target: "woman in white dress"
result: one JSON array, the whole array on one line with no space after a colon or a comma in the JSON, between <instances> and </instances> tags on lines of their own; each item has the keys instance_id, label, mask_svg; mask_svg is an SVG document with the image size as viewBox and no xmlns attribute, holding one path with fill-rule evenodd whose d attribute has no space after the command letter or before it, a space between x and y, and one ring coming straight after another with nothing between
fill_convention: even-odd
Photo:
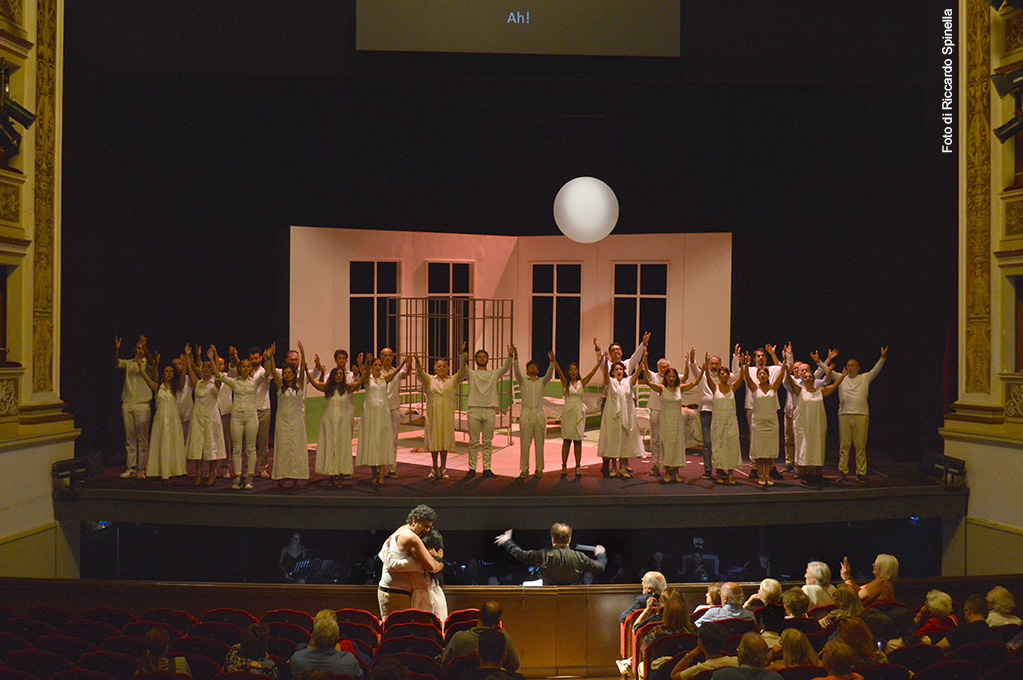
<instances>
[{"instance_id":1,"label":"woman in white dress","mask_svg":"<svg viewBox=\"0 0 1023 680\"><path fill-rule=\"evenodd\" d=\"M383 373L382 362L379 357L374 357L371 361L365 381L365 395L357 449L356 464L371 466L371 485L383 485L386 468L390 460L391 447L394 440L393 428L387 391L387 386L410 361L412 357L406 357L405 361L386 374ZM367 373L365 367L362 372Z\"/></svg>"},{"instance_id":2,"label":"woman in white dress","mask_svg":"<svg viewBox=\"0 0 1023 680\"><path fill-rule=\"evenodd\" d=\"M796 398L793 421L795 438L795 464L803 471L802 480L803 485L820 488L824 485L822 470L824 462L824 444L827 426L826 413L824 409L823 398L835 392L849 370L845 369L836 381L829 385L817 388L814 374L808 367L800 369L801 384L797 383L790 372L790 368L787 363L784 368L785 381Z\"/></svg>"},{"instance_id":3,"label":"woman in white dress","mask_svg":"<svg viewBox=\"0 0 1023 680\"><path fill-rule=\"evenodd\" d=\"M231 365L237 367L237 376L233 377L222 374L220 367L220 361L215 346L211 346L207 353L216 378L230 387L234 396L231 424L232 456L236 477L232 488L251 490L253 486L252 479L256 464L256 439L258 430L257 409L257 391L262 382L268 379L268 373L264 371L254 377L250 359L239 359L235 350L231 347ZM244 477L242 470L242 453L244 447L246 466Z\"/></svg>"},{"instance_id":4,"label":"woman in white dress","mask_svg":"<svg viewBox=\"0 0 1023 680\"><path fill-rule=\"evenodd\" d=\"M739 374L732 380L730 370L722 365L718 372L718 381L714 387L712 410L711 435L713 456L711 465L718 473L714 481L719 484L724 483L735 485L734 470L742 466L742 462L735 402L735 392L743 381L743 374L748 372L749 355L741 357ZM704 371L709 362L709 353L705 358Z\"/></svg>"},{"instance_id":5,"label":"woman in white dress","mask_svg":"<svg viewBox=\"0 0 1023 680\"><path fill-rule=\"evenodd\" d=\"M777 410L777 393L785 374L784 369L778 373L774 381L770 381L770 370L765 366L757 369L755 383L748 370L743 373L747 388L753 397L750 439L750 458L758 473L758 484L763 487L775 485L770 473L779 451L779 430Z\"/></svg>"},{"instance_id":6,"label":"woman in white dress","mask_svg":"<svg viewBox=\"0 0 1023 680\"><path fill-rule=\"evenodd\" d=\"M465 351L466 346L463 342L461 352L462 366L454 376L450 375L448 361L442 358L435 361L435 375L430 375L421 367L418 355L414 358L416 372L424 388L426 400L426 424L424 430L424 447L431 452L432 469L427 478L440 481L449 477L446 468L447 453L455 449L454 428L454 399L455 387L465 378L468 362L468 356Z\"/></svg>"},{"instance_id":7,"label":"woman in white dress","mask_svg":"<svg viewBox=\"0 0 1023 680\"><path fill-rule=\"evenodd\" d=\"M555 357L554 366L563 389L564 404L561 417L562 453L562 466L561 477L567 477L567 465L570 448L574 447L575 468L574 477L581 478L582 441L585 430L585 413L584 396L586 386L601 365L597 363L586 376L581 378L578 364L573 362L568 365L567 374L563 372Z\"/></svg>"},{"instance_id":8,"label":"woman in white dress","mask_svg":"<svg viewBox=\"0 0 1023 680\"><path fill-rule=\"evenodd\" d=\"M696 385L701 380L703 371L699 370L693 381L681 385L679 374L675 368L668 368L660 384L654 381L644 360L641 366L641 370L650 389L660 394L661 402L660 423L661 463L665 469L663 481L668 483L683 482L680 469L686 465L686 448L685 425L682 412L682 394Z\"/></svg>"},{"instance_id":9,"label":"woman in white dress","mask_svg":"<svg viewBox=\"0 0 1023 680\"><path fill-rule=\"evenodd\" d=\"M297 371L290 365L285 365L279 374L276 369L274 355L276 348L275 342L269 349L266 364L266 372L272 377L278 393L273 463L271 477L278 481L277 489L286 488L286 483L290 480L294 490L302 487L300 480L309 480L308 445L304 409L305 396L302 382ZM303 350L299 364L303 372L308 371Z\"/></svg>"},{"instance_id":10,"label":"woman in white dress","mask_svg":"<svg viewBox=\"0 0 1023 680\"><path fill-rule=\"evenodd\" d=\"M611 366L609 375L607 354L604 353L600 362L603 371L606 396L602 417L598 446L598 454L609 461L608 472L609 477L631 478L633 476L627 466L628 459L639 457L643 451L643 445L637 422L632 390L638 380L640 373L638 364L632 376L626 376L626 368L622 362L616 362Z\"/></svg>"},{"instance_id":11,"label":"woman in white dress","mask_svg":"<svg viewBox=\"0 0 1023 680\"><path fill-rule=\"evenodd\" d=\"M187 458L195 462L195 486L204 483L212 487L216 479L220 461L226 459L226 450L219 401L220 382L215 380L210 360L202 361L202 376L200 380L190 349L187 345L184 357L186 369L194 385L195 402L186 443ZM208 473L204 475L203 470L204 461L208 466ZM203 356L200 347L199 356Z\"/></svg>"},{"instance_id":12,"label":"woman in white dress","mask_svg":"<svg viewBox=\"0 0 1023 680\"><path fill-rule=\"evenodd\" d=\"M308 381L316 389L325 394L325 407L322 415L317 442L314 471L328 476L328 485L343 487L345 480L350 479L354 471L352 446L354 422L352 404L352 395L364 382L363 377L351 383L347 383L347 371L342 365L332 369L324 382L319 381L307 370ZM368 377L368 371L361 374ZM304 351L300 342L299 349Z\"/></svg>"},{"instance_id":13,"label":"woman in white dress","mask_svg":"<svg viewBox=\"0 0 1023 680\"><path fill-rule=\"evenodd\" d=\"M183 378L171 364L163 368L162 379L159 385L145 370L144 358L135 357L142 375L148 385L156 394L156 411L152 421L149 454L146 472L147 477L160 477L162 486L171 485L170 477L186 475L186 463L183 431L177 404L177 396L183 388Z\"/></svg>"}]
</instances>

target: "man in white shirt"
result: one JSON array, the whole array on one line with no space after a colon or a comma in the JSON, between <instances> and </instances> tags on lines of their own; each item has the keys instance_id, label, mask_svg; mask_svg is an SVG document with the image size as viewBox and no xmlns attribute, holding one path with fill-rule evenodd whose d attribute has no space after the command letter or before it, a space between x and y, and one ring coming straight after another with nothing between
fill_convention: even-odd
<instances>
[{"instance_id":1,"label":"man in white shirt","mask_svg":"<svg viewBox=\"0 0 1023 680\"><path fill-rule=\"evenodd\" d=\"M850 447L856 447L856 477L858 482L867 483L867 469L866 448L869 420L868 397L870 383L876 378L884 364L889 347L881 347L881 357L868 373L859 373L860 366L857 360L851 358L846 365L848 372L844 380L838 385L839 401L839 429L840 439L839 462L839 481L844 480L849 473L848 464ZM829 371L829 376L836 380L840 374L827 367L817 359L818 366Z\"/></svg>"},{"instance_id":2,"label":"man in white shirt","mask_svg":"<svg viewBox=\"0 0 1023 680\"><path fill-rule=\"evenodd\" d=\"M394 478L398 476L396 470L396 453L400 421L400 390L401 382L409 369L403 364L394 379L387 383L387 393L394 436L391 454L391 461L389 465L388 476ZM393 371L393 363L395 355L393 350L385 347L380 353L380 358L382 362L382 370L385 375Z\"/></svg>"},{"instance_id":3,"label":"man in white shirt","mask_svg":"<svg viewBox=\"0 0 1023 680\"><path fill-rule=\"evenodd\" d=\"M660 468L663 450L659 435L659 424L661 412L661 392L651 389L648 396L647 406L650 414L650 442L652 466L651 475L660 477ZM665 374L670 367L670 362L664 358L660 358L657 363L657 372L652 374L648 371L647 379L648 383L663 384Z\"/></svg>"},{"instance_id":4,"label":"man in white shirt","mask_svg":"<svg viewBox=\"0 0 1023 680\"><path fill-rule=\"evenodd\" d=\"M115 367L126 372L122 392L122 414L125 432L126 448L126 469L121 474L121 478L129 478L136 474L139 479L145 479L145 469L148 457L149 433L152 414L150 403L153 397L153 392L143 376L136 359L144 359L148 369L153 363L147 349L145 336L141 336L135 346L135 359L125 361L119 357L121 338L115 336Z\"/></svg>"},{"instance_id":5,"label":"man in white shirt","mask_svg":"<svg viewBox=\"0 0 1023 680\"><path fill-rule=\"evenodd\" d=\"M270 465L268 444L270 428L270 411L269 389L271 380L260 380L260 377L266 373L263 363L263 352L257 347L250 347L249 352L249 358L252 369L252 377L257 385L256 397L258 426L256 440L257 457L256 470L258 474L265 478L270 478L269 469ZM232 365L237 363L232 361Z\"/></svg>"},{"instance_id":6,"label":"man in white shirt","mask_svg":"<svg viewBox=\"0 0 1023 680\"><path fill-rule=\"evenodd\" d=\"M513 347L509 345L507 358L499 369L485 369L490 357L485 349L478 349L474 357L475 365L466 365L469 369L466 373L468 384L467 412L469 435L469 470L464 479L472 479L476 474L476 468L480 452L482 452L483 464L482 478L497 477L491 470L492 446L496 412L500 407L498 392L498 384L501 376L511 368Z\"/></svg>"},{"instance_id":7,"label":"man in white shirt","mask_svg":"<svg viewBox=\"0 0 1023 680\"><path fill-rule=\"evenodd\" d=\"M710 355L708 362L708 370L703 373L697 386L699 397L699 405L702 436L702 451L704 470L702 478L706 480L712 479L712 452L711 429L714 393L715 387L718 381L717 376L722 363L718 355ZM695 360L695 348L690 351L689 358L689 367L690 375L694 375L698 369Z\"/></svg>"},{"instance_id":8,"label":"man in white shirt","mask_svg":"<svg viewBox=\"0 0 1023 680\"><path fill-rule=\"evenodd\" d=\"M529 454L531 445L535 450L535 478L542 478L544 469L544 447L546 435L546 419L543 412L543 400L546 387L553 377L554 371L554 351L548 353L549 365L544 377L539 377L538 363L531 360L526 364L526 376L522 375L517 359L517 349L512 345L512 356L514 360L514 373L520 389L521 408L519 420L520 430L520 478L528 478Z\"/></svg>"}]
</instances>

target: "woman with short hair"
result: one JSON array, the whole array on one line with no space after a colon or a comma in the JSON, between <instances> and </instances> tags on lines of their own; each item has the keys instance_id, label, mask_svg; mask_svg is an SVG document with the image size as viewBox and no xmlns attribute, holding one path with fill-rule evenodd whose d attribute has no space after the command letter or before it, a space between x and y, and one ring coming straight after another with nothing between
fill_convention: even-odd
<instances>
[{"instance_id":1,"label":"woman with short hair","mask_svg":"<svg viewBox=\"0 0 1023 680\"><path fill-rule=\"evenodd\" d=\"M851 567L847 557L843 558L840 575L844 583L856 589L864 607L876 602L895 602L895 597L893 584L898 575L899 564L897 559L889 554L878 554L872 567L873 580L862 586L857 586L851 576Z\"/></svg>"}]
</instances>

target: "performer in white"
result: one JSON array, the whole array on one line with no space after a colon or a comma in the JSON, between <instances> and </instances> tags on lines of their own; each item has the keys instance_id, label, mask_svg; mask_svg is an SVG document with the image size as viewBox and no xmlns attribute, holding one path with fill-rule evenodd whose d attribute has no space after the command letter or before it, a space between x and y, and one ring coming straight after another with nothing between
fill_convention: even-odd
<instances>
[{"instance_id":1,"label":"performer in white","mask_svg":"<svg viewBox=\"0 0 1023 680\"><path fill-rule=\"evenodd\" d=\"M363 385L364 379L356 381L350 380L351 374L346 371L344 364L341 363L330 371L325 381L318 380L308 371L308 378L311 385L325 395L325 406L318 435L314 468L316 473L328 475L328 485L343 487L346 480L352 477L354 469L352 449L354 414L352 407L352 394ZM317 355L316 360L318 367L322 368ZM368 377L370 372L364 371L362 375ZM301 342L298 347L304 352Z\"/></svg>"},{"instance_id":2,"label":"performer in white","mask_svg":"<svg viewBox=\"0 0 1023 680\"><path fill-rule=\"evenodd\" d=\"M796 445L795 440L795 416L796 394L783 379L783 385L788 393L784 409L784 444L786 465L783 472L793 474L797 477L801 476L802 472L796 465L795 460ZM799 376L806 365L801 362L795 362L791 342L783 348L783 362L789 366L790 373L794 376ZM838 354L837 350L830 349L825 364L829 367L827 370L817 369L814 373L816 387L820 388L826 384L824 378L830 367L831 362Z\"/></svg>"},{"instance_id":3,"label":"performer in white","mask_svg":"<svg viewBox=\"0 0 1023 680\"><path fill-rule=\"evenodd\" d=\"M656 381L657 375L651 375L644 362L640 368L646 375L652 395L657 394L660 417L662 454L660 461L664 467L663 481L670 483L683 482L679 469L686 465L686 446L685 427L682 411L682 394L697 384L702 377L702 373L692 382L681 384L677 370L669 367L661 380ZM666 362L663 358L659 363Z\"/></svg>"},{"instance_id":4,"label":"performer in white","mask_svg":"<svg viewBox=\"0 0 1023 680\"><path fill-rule=\"evenodd\" d=\"M796 402L793 422L795 432L796 454L796 464L804 471L802 483L817 488L823 488L824 482L822 471L824 460L824 443L826 435L827 423L823 400L837 389L845 375L845 370L835 383L819 387L815 378L808 365L800 364L798 377L802 384L797 383L786 367L785 382L796 396Z\"/></svg>"},{"instance_id":5,"label":"performer in white","mask_svg":"<svg viewBox=\"0 0 1023 680\"><path fill-rule=\"evenodd\" d=\"M249 362L252 368L252 377L257 386L256 403L257 424L256 443L257 458L256 473L265 478L270 478L269 465L269 437L271 416L269 394L269 378L262 364L265 355L257 346L249 349ZM231 365L237 367L238 361L237 353L231 357Z\"/></svg>"},{"instance_id":6,"label":"performer in white","mask_svg":"<svg viewBox=\"0 0 1023 680\"><path fill-rule=\"evenodd\" d=\"M396 377L387 384L387 395L393 433L393 444L390 462L388 466L388 477L397 478L396 463L396 454L400 424L400 390L401 382L407 372L408 362L402 364ZM385 374L390 373L393 368L393 362L395 355L393 350L385 347L379 354L382 364L382 369Z\"/></svg>"},{"instance_id":7,"label":"performer in white","mask_svg":"<svg viewBox=\"0 0 1023 680\"><path fill-rule=\"evenodd\" d=\"M848 464L850 447L856 447L856 477L858 482L867 483L867 451L866 447L869 421L868 396L870 383L876 378L884 364L888 350L887 346L881 348L880 358L869 372L860 374L858 361L852 358L846 363L845 377L839 388L839 432L840 438L839 461L839 481L844 480L849 472ZM821 362L816 354L810 355L819 367L828 371L829 376L837 381L840 375Z\"/></svg>"},{"instance_id":8,"label":"performer in white","mask_svg":"<svg viewBox=\"0 0 1023 680\"><path fill-rule=\"evenodd\" d=\"M535 478L542 478L544 470L544 444L546 436L546 420L543 410L543 400L546 387L554 375L554 351L548 351L549 365L543 377L539 377L538 364L531 359L526 365L526 377L522 375L518 362L517 350L512 344L511 348L515 377L520 387L521 409L519 420L520 430L520 478L528 478L530 446L535 449Z\"/></svg>"},{"instance_id":9,"label":"performer in white","mask_svg":"<svg viewBox=\"0 0 1023 680\"><path fill-rule=\"evenodd\" d=\"M122 414L125 432L126 450L126 468L119 477L129 478L135 475L140 479L145 479L145 470L149 449L149 433L152 416L150 404L153 398L153 393L143 375L152 362L147 349L145 336L141 336L134 347L134 359L130 361L119 358L121 339L118 335L115 339L115 367L126 372L122 392Z\"/></svg>"},{"instance_id":10,"label":"performer in white","mask_svg":"<svg viewBox=\"0 0 1023 680\"><path fill-rule=\"evenodd\" d=\"M468 390L467 406L468 412L469 442L468 471L464 479L472 479L476 474L476 467L481 452L483 468L482 478L497 477L491 470L492 445L496 411L500 408L498 392L498 383L502 375L508 371L513 361L512 352L513 348L509 345L507 358L499 369L486 369L490 355L483 349L477 350L474 357L475 363L467 372Z\"/></svg>"},{"instance_id":11,"label":"performer in white","mask_svg":"<svg viewBox=\"0 0 1023 680\"><path fill-rule=\"evenodd\" d=\"M768 368L770 384L780 379L782 368L775 353L776 345L767 344L763 347L753 351L752 364L748 366L746 373L756 384L757 380L757 374L760 368ZM753 414L755 390L746 389L745 401L746 416L749 433L753 431ZM740 346L736 343L732 359L732 372L738 374ZM751 452L750 456L751 468L750 478L757 478L761 473L762 465L755 464ZM774 398L775 419L780 408L776 388ZM769 353L773 364L767 365L767 357ZM761 404L761 410L765 410L767 405ZM777 436L777 427L774 432Z\"/></svg>"},{"instance_id":12,"label":"performer in white","mask_svg":"<svg viewBox=\"0 0 1023 680\"><path fill-rule=\"evenodd\" d=\"M607 353L603 353L596 338L593 338L594 349L597 355L598 364L602 363L608 374L612 374L612 367L614 363L623 363L625 377L632 376L636 371L646 351L651 335L649 331L642 336L642 340L628 361L623 362L623 354L621 346L617 343L612 343L609 347ZM601 472L605 477L609 475L609 470L614 468L609 458L603 458ZM609 382L605 381L602 390L602 409L607 398ZM624 471L631 477L633 472L626 459ZM611 476L616 476L623 471L619 469L617 473ZM638 456L642 455L643 451L641 446Z\"/></svg>"},{"instance_id":13,"label":"performer in white","mask_svg":"<svg viewBox=\"0 0 1023 680\"><path fill-rule=\"evenodd\" d=\"M643 451L643 445L637 422L632 390L639 378L641 362L630 376L625 374L625 365L619 361L612 364L609 374L607 362L601 361L605 389L607 394L604 405L598 442L598 453L603 459L607 471L604 476L612 477L631 478L633 474L627 463L628 459L640 457Z\"/></svg>"},{"instance_id":14,"label":"performer in white","mask_svg":"<svg viewBox=\"0 0 1023 680\"><path fill-rule=\"evenodd\" d=\"M202 378L196 370L190 346L186 346L186 350L183 356L188 375L195 384L195 406L193 411L192 426L185 437L187 457L195 463L195 486L204 483L210 486L214 485L220 461L226 458L226 449L219 407L219 391L222 384L214 379L212 367L208 359L201 363ZM204 460L208 466L208 477L203 471ZM202 356L201 349L197 348L198 356Z\"/></svg>"},{"instance_id":15,"label":"performer in white","mask_svg":"<svg viewBox=\"0 0 1023 680\"><path fill-rule=\"evenodd\" d=\"M440 481L448 478L446 467L447 453L455 449L454 426L454 403L455 387L464 379L468 364L468 357L463 341L460 355L462 366L454 376L450 375L448 360L441 358L435 361L435 375L430 375L421 367L418 356L415 356L415 370L424 388L427 405L427 416L424 431L424 444L431 453L433 467L427 478Z\"/></svg>"},{"instance_id":16,"label":"performer in white","mask_svg":"<svg viewBox=\"0 0 1023 680\"><path fill-rule=\"evenodd\" d=\"M582 440L585 430L585 412L584 395L586 385L603 363L602 356L588 374L581 379L578 364L570 362L566 374L554 358L553 363L562 385L564 401L561 419L562 447L562 466L561 477L567 477L567 466L570 447L574 446L575 467L574 478L581 477Z\"/></svg>"},{"instance_id":17,"label":"performer in white","mask_svg":"<svg viewBox=\"0 0 1023 680\"><path fill-rule=\"evenodd\" d=\"M660 424L662 408L661 403L661 391L653 389L653 385L662 385L666 374L670 367L670 362L664 358L660 358L657 363L657 372L651 374L647 368L645 382L651 387L647 404L650 420L650 444L652 465L651 474L656 477L660 475L664 448L660 437ZM688 363L685 369L688 378ZM674 481L668 477L665 481Z\"/></svg>"},{"instance_id":18,"label":"performer in white","mask_svg":"<svg viewBox=\"0 0 1023 680\"><path fill-rule=\"evenodd\" d=\"M237 367L237 377L231 377L223 374L220 370L220 363L215 346L211 346L207 353L217 379L231 387L234 397L231 426L232 456L236 477L232 488L252 490L253 486L252 478L256 471L256 445L258 430L258 420L259 390L267 381L267 372L261 371L258 376L253 374L250 359L238 360L237 353L231 348L233 364ZM245 451L247 466L243 480L242 456L243 446Z\"/></svg>"},{"instance_id":19,"label":"performer in white","mask_svg":"<svg viewBox=\"0 0 1023 680\"><path fill-rule=\"evenodd\" d=\"M266 362L268 371L278 391L278 404L275 433L275 452L272 470L272 478L278 480L277 489L284 489L287 481L291 480L293 489L301 488L303 480L309 480L309 468L308 447L305 416L305 400L304 381L294 366L289 362L280 370L276 369L274 357L276 346L273 342L269 348ZM307 369L303 356L300 364L303 375Z\"/></svg>"},{"instance_id":20,"label":"performer in white","mask_svg":"<svg viewBox=\"0 0 1023 680\"><path fill-rule=\"evenodd\" d=\"M706 480L712 480L713 464L713 442L711 434L712 430L714 397L721 363L720 357L716 355L708 355L704 366L705 370L701 370L702 376L698 383L699 395L699 405L702 436L702 451L704 470L702 478ZM695 361L695 348L692 348L689 355L689 370L692 375L698 370Z\"/></svg>"},{"instance_id":21,"label":"performer in white","mask_svg":"<svg viewBox=\"0 0 1023 680\"><path fill-rule=\"evenodd\" d=\"M229 386L218 381L218 406L221 416L225 452L230 452L233 447L230 433L231 423L231 416L233 409L233 392ZM232 477L230 457L224 463L223 475L227 480ZM219 358L219 368L221 372L225 372L225 359ZM226 371L230 377L236 377L236 372L233 368ZM239 474L239 471L235 470L235 474Z\"/></svg>"},{"instance_id":22,"label":"performer in white","mask_svg":"<svg viewBox=\"0 0 1023 680\"><path fill-rule=\"evenodd\" d=\"M755 380L747 370L744 374L748 396L752 394L753 406L750 421L750 444L749 453L751 464L756 466L759 485L764 486L774 485L774 480L769 477L774 461L777 457L779 445L779 431L777 414L778 408L777 392L781 385L784 375L784 369L780 366L774 367L760 366L756 371ZM772 379L769 368L777 368L776 376Z\"/></svg>"}]
</instances>

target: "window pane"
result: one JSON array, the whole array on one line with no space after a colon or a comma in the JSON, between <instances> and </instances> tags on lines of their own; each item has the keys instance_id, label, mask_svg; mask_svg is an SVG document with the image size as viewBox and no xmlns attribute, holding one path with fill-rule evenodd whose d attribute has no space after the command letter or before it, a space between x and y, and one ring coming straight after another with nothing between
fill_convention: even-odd
<instances>
[{"instance_id":1,"label":"window pane","mask_svg":"<svg viewBox=\"0 0 1023 680\"><path fill-rule=\"evenodd\" d=\"M533 296L532 303L531 348L528 356L519 355L523 370L525 362L531 358L537 362L542 372L545 371L548 363L547 353L553 347L553 297L543 296Z\"/></svg>"},{"instance_id":2,"label":"window pane","mask_svg":"<svg viewBox=\"0 0 1023 680\"><path fill-rule=\"evenodd\" d=\"M428 294L448 294L451 292L450 285L450 264L432 262L428 264Z\"/></svg>"},{"instance_id":3,"label":"window pane","mask_svg":"<svg viewBox=\"0 0 1023 680\"><path fill-rule=\"evenodd\" d=\"M580 297L558 297L556 301L555 352L563 367L567 367L568 362L579 362L580 326Z\"/></svg>"},{"instance_id":4,"label":"window pane","mask_svg":"<svg viewBox=\"0 0 1023 680\"><path fill-rule=\"evenodd\" d=\"M471 294L470 263L454 263L452 266L452 293L457 294Z\"/></svg>"},{"instance_id":5,"label":"window pane","mask_svg":"<svg viewBox=\"0 0 1023 680\"><path fill-rule=\"evenodd\" d=\"M427 325L427 351L430 358L445 357L449 355L448 349L449 345L449 302L445 299L440 300L428 300L427 305L428 314Z\"/></svg>"},{"instance_id":6,"label":"window pane","mask_svg":"<svg viewBox=\"0 0 1023 680\"><path fill-rule=\"evenodd\" d=\"M651 332L651 339L648 348L648 353L651 365L664 356L665 348L666 318L666 300L662 298L640 298L640 326L639 330L641 334L647 331ZM674 360L669 358L673 365L678 365L680 358L675 356Z\"/></svg>"},{"instance_id":7,"label":"window pane","mask_svg":"<svg viewBox=\"0 0 1023 680\"><path fill-rule=\"evenodd\" d=\"M667 287L667 264L645 264L640 267L641 287L641 295L666 295Z\"/></svg>"},{"instance_id":8,"label":"window pane","mask_svg":"<svg viewBox=\"0 0 1023 680\"><path fill-rule=\"evenodd\" d=\"M361 352L376 352L373 348L374 344L373 326L374 316L374 298L350 298L350 357L355 357Z\"/></svg>"},{"instance_id":9,"label":"window pane","mask_svg":"<svg viewBox=\"0 0 1023 680\"><path fill-rule=\"evenodd\" d=\"M637 265L633 264L617 264L615 267L615 276L614 295L635 295L637 292Z\"/></svg>"},{"instance_id":10,"label":"window pane","mask_svg":"<svg viewBox=\"0 0 1023 680\"><path fill-rule=\"evenodd\" d=\"M370 294L374 293L374 262L353 262L350 262L350 290L351 294Z\"/></svg>"},{"instance_id":11,"label":"window pane","mask_svg":"<svg viewBox=\"0 0 1023 680\"><path fill-rule=\"evenodd\" d=\"M549 264L533 264L533 284L532 293L554 293L553 283L554 266Z\"/></svg>"},{"instance_id":12,"label":"window pane","mask_svg":"<svg viewBox=\"0 0 1023 680\"><path fill-rule=\"evenodd\" d=\"M382 294L396 294L399 292L398 283L398 262L377 262L377 293Z\"/></svg>"},{"instance_id":13,"label":"window pane","mask_svg":"<svg viewBox=\"0 0 1023 680\"><path fill-rule=\"evenodd\" d=\"M614 303L613 338L605 345L601 343L603 348L607 350L613 341L622 346L624 356L628 357L635 348L636 338L636 298L615 298Z\"/></svg>"},{"instance_id":14,"label":"window pane","mask_svg":"<svg viewBox=\"0 0 1023 680\"><path fill-rule=\"evenodd\" d=\"M581 265L575 264L563 264L557 266L557 292L565 294L577 294L581 293Z\"/></svg>"}]
</instances>

